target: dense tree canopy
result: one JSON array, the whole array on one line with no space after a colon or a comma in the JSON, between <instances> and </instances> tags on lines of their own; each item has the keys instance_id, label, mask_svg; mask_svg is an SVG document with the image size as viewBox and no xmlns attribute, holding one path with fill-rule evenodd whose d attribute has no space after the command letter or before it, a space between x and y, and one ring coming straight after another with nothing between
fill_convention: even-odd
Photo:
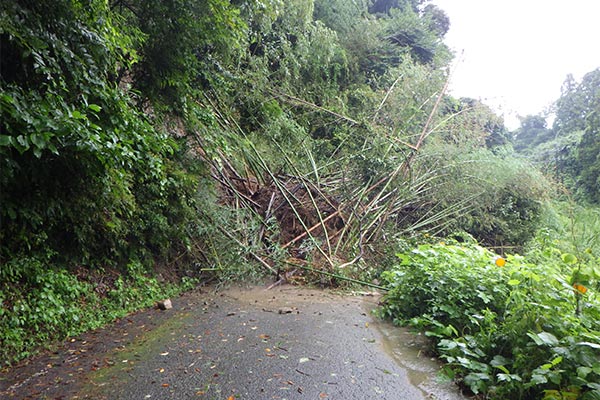
<instances>
[{"instance_id":1,"label":"dense tree canopy","mask_svg":"<svg viewBox=\"0 0 600 400\"><path fill-rule=\"evenodd\" d=\"M531 148L552 139L554 135L551 129L548 128L546 118L540 115L529 115L522 118L521 117L520 126L514 133L514 146L517 151L521 151L527 148Z\"/></svg>"},{"instance_id":2,"label":"dense tree canopy","mask_svg":"<svg viewBox=\"0 0 600 400\"><path fill-rule=\"evenodd\" d=\"M568 76L563 85L561 95L555 105L555 117L552 127L547 127L546 119L543 115L529 116L522 119L520 128L514 132L513 142L516 150L533 156L542 164L554 172L556 178L567 185L572 191L578 193L579 197L598 203L600 199L598 194L599 160L600 148L598 144L598 134L599 124L598 115L600 108L600 68L586 74L580 82L576 82L572 75Z\"/></svg>"}]
</instances>

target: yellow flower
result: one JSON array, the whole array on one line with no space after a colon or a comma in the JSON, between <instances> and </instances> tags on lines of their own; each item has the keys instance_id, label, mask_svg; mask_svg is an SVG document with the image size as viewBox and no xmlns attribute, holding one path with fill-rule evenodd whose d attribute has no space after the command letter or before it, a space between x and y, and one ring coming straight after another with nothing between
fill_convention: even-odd
<instances>
[{"instance_id":1,"label":"yellow flower","mask_svg":"<svg viewBox=\"0 0 600 400\"><path fill-rule=\"evenodd\" d=\"M574 283L573 286L574 289L579 293L584 294L586 293L588 289L584 286L578 283Z\"/></svg>"},{"instance_id":2,"label":"yellow flower","mask_svg":"<svg viewBox=\"0 0 600 400\"><path fill-rule=\"evenodd\" d=\"M495 261L496 266L501 267L505 266L506 262L506 260L502 257L497 257Z\"/></svg>"}]
</instances>

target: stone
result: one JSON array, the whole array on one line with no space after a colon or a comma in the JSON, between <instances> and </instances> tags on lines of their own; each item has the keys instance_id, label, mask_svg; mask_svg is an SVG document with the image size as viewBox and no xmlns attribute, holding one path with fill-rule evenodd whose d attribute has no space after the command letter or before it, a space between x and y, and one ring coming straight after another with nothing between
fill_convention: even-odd
<instances>
[{"instance_id":1,"label":"stone","mask_svg":"<svg viewBox=\"0 0 600 400\"><path fill-rule=\"evenodd\" d=\"M173 308L172 303L170 299L166 299L166 300L159 301L157 304L159 309L162 310L166 310L171 309Z\"/></svg>"}]
</instances>

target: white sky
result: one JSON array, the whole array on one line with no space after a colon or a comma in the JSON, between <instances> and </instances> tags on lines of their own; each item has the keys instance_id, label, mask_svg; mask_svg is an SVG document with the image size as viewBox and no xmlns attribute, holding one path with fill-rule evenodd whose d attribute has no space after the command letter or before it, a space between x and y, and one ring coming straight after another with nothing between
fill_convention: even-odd
<instances>
[{"instance_id":1,"label":"white sky","mask_svg":"<svg viewBox=\"0 0 600 400\"><path fill-rule=\"evenodd\" d=\"M481 100L505 118L505 124L512 130L519 126L517 115L539 114L560 97L560 88L569 72L579 81L583 75L600 67L600 0L431 0L449 15L451 26L445 41L456 53L455 65L451 79L450 92L456 97L469 97Z\"/></svg>"}]
</instances>

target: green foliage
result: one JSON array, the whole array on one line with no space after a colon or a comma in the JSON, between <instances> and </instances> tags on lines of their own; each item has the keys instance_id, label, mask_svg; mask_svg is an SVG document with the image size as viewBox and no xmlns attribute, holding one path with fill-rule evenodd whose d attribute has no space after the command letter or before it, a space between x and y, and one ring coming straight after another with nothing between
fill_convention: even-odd
<instances>
[{"instance_id":1,"label":"green foliage","mask_svg":"<svg viewBox=\"0 0 600 400\"><path fill-rule=\"evenodd\" d=\"M243 34L246 26L240 17L240 11L228 1L218 0L184 1L178 0L158 1L122 0L112 3L113 10L126 20L128 29L134 29L142 33L144 39L136 46L140 56L132 71L134 87L140 90L144 97L155 104L161 102L171 107L174 112L181 113L181 108L186 106L187 97L195 87L208 87L222 83L211 75L222 73L222 69L235 62L244 43Z\"/></svg>"},{"instance_id":2,"label":"green foliage","mask_svg":"<svg viewBox=\"0 0 600 400\"><path fill-rule=\"evenodd\" d=\"M397 9L408 9L415 13L418 12L421 5L427 1L424 0L372 0L368 11L375 14L384 14L392 12Z\"/></svg>"},{"instance_id":3,"label":"green foliage","mask_svg":"<svg viewBox=\"0 0 600 400\"><path fill-rule=\"evenodd\" d=\"M600 204L600 161L598 155L600 151L600 112L597 110L587 118L587 126L577 148L578 152L577 157L577 165L579 172L578 183L585 193L587 198L596 204Z\"/></svg>"},{"instance_id":4,"label":"green foliage","mask_svg":"<svg viewBox=\"0 0 600 400\"><path fill-rule=\"evenodd\" d=\"M468 98L454 99L450 97L445 97L442 110L442 114L445 118L440 129L440 133L441 139L445 142L454 144L461 147L479 148L483 147L494 148L505 145L508 142L507 137L507 132L502 118L495 114L489 107L477 100Z\"/></svg>"},{"instance_id":5,"label":"green foliage","mask_svg":"<svg viewBox=\"0 0 600 400\"><path fill-rule=\"evenodd\" d=\"M576 178L577 188L582 193L582 198L596 203L600 202L600 191L598 190L600 178L600 163L598 159L598 153L600 149L600 116L598 111L600 107L600 68L586 74L578 85L569 84L568 89L557 102L557 117L554 127L558 134L562 136L577 131L584 131L576 150L574 166L569 170Z\"/></svg>"},{"instance_id":6,"label":"green foliage","mask_svg":"<svg viewBox=\"0 0 600 400\"><path fill-rule=\"evenodd\" d=\"M554 201L546 205L543 216L542 227L536 235L535 239L528 244L527 249L529 257L535 261L535 256L540 253L543 257L549 254L547 248L556 248L565 253L577 254L584 263L591 264L600 257L600 211L595 207L578 205L572 201Z\"/></svg>"},{"instance_id":7,"label":"green foliage","mask_svg":"<svg viewBox=\"0 0 600 400\"><path fill-rule=\"evenodd\" d=\"M346 49L352 76L376 85L377 80L395 67L409 58L419 63L429 65L443 65L450 60L449 51L441 40L447 31L448 23L447 17L442 10L432 5L428 6L423 10L418 9L421 2L405 1L380 2L354 1L350 2L336 1L315 1L315 18L340 34L340 41Z\"/></svg>"},{"instance_id":8,"label":"green foliage","mask_svg":"<svg viewBox=\"0 0 600 400\"><path fill-rule=\"evenodd\" d=\"M343 35L349 34L353 31L358 29L355 24L363 19L366 15L368 4L368 0L359 0L350 2L342 0L314 0L314 19L320 21L333 30Z\"/></svg>"},{"instance_id":9,"label":"green foliage","mask_svg":"<svg viewBox=\"0 0 600 400\"><path fill-rule=\"evenodd\" d=\"M505 260L468 240L461 243L454 242L422 245L411 251L400 253L398 265L381 275L390 288L382 313L399 324L407 324L423 330L435 341L436 350L447 363L444 370L473 392L482 394L492 399L519 398L591 398L598 394L597 382L600 377L600 351L599 298L597 294L600 275L594 268L595 263L581 265L581 259L553 248L545 248L543 257L537 255L535 264L520 256L508 256Z\"/></svg>"},{"instance_id":10,"label":"green foliage","mask_svg":"<svg viewBox=\"0 0 600 400\"><path fill-rule=\"evenodd\" d=\"M426 21L422 17L410 9L404 9L400 10L392 10L390 13L391 18L387 24L385 40L401 49L406 49L413 58L419 62L425 64L429 64L434 62L437 50L444 48L435 32L432 32Z\"/></svg>"},{"instance_id":11,"label":"green foliage","mask_svg":"<svg viewBox=\"0 0 600 400\"><path fill-rule=\"evenodd\" d=\"M439 172L433 182L436 189L426 193L431 205L448 208L455 204L460 205L460 213L441 231L448 235L454 232L466 231L486 246L499 248L525 245L535 234L539 226L540 219L550 183L536 170L523 160L517 159L509 152L497 150L477 149L446 144L430 145L426 150L427 157L422 160L429 165L434 165ZM421 212L427 212L430 207Z\"/></svg>"},{"instance_id":12,"label":"green foliage","mask_svg":"<svg viewBox=\"0 0 600 400\"><path fill-rule=\"evenodd\" d=\"M561 96L556 102L556 118L553 125L553 129L557 135L564 135L571 132L584 130L588 126L588 118L596 112L600 98L599 80L600 78L600 68L586 74L580 82L576 82L571 74L568 76L563 85L561 92Z\"/></svg>"},{"instance_id":13,"label":"green foliage","mask_svg":"<svg viewBox=\"0 0 600 400\"><path fill-rule=\"evenodd\" d=\"M92 1L84 7L77 2L57 1L49 9L30 4L11 4L3 17L2 46L13 58L10 68L2 68L0 107L1 200L3 205L0 216L4 222L0 234L0 258L7 259L22 252L30 254L51 250L59 258L94 265L109 261L126 264L130 258L144 258L148 242L154 246L155 256L164 256L167 248L175 247L185 238L180 227L193 208L193 183L183 168L171 162L179 148L167 134L154 127L133 105L130 97L112 83L112 77L129 64L128 60L136 54L128 45L132 45L131 37L116 33L116 26L105 2Z\"/></svg>"},{"instance_id":14,"label":"green foliage","mask_svg":"<svg viewBox=\"0 0 600 400\"><path fill-rule=\"evenodd\" d=\"M22 358L36 353L39 349L40 344L52 344L55 340L78 334L86 330L95 328L142 307L149 307L157 300L174 295L189 286L168 284L149 277L139 263L129 264L127 275L116 278L115 286L106 293L102 293L103 286L85 279L93 276L86 277L78 276L63 268L53 268L38 259L24 257L7 262L0 271L0 355L5 365ZM83 269L78 273L86 273Z\"/></svg>"},{"instance_id":15,"label":"green foliage","mask_svg":"<svg viewBox=\"0 0 600 400\"><path fill-rule=\"evenodd\" d=\"M553 130L548 129L546 119L540 115L529 115L521 119L520 124L520 128L514 132L514 147L516 151L522 152L527 149L531 149L554 138Z\"/></svg>"},{"instance_id":16,"label":"green foliage","mask_svg":"<svg viewBox=\"0 0 600 400\"><path fill-rule=\"evenodd\" d=\"M541 116L529 116L522 120L521 127L515 133L514 143L516 149L526 154L539 164L576 195L578 199L595 203L600 201L598 180L600 176L600 168L598 164L597 155L600 147L599 134L600 119L598 115L598 108L600 104L600 70L595 70L586 74L580 82L576 82L570 74L563 85L561 96L555 103L555 119L551 130L545 126L545 118Z\"/></svg>"},{"instance_id":17,"label":"green foliage","mask_svg":"<svg viewBox=\"0 0 600 400\"><path fill-rule=\"evenodd\" d=\"M60 1L46 4L24 1L3 3L0 15L0 45L2 52L0 74L0 190L0 287L2 302L2 357L9 362L27 355L41 343L88 329L150 302L172 290L174 286L157 282L148 266L173 260L189 261L198 255L192 253L192 237L198 241L198 178L205 173L201 162L192 159L186 142L174 138L165 119L156 112L151 119L138 108L136 94L127 90L122 77L131 76L131 66L140 60L137 49L145 38L134 24L130 26L103 1ZM86 277L102 273L105 269L119 272L122 277L112 280L109 293L97 293ZM198 275L192 268L170 272L169 276Z\"/></svg>"}]
</instances>

